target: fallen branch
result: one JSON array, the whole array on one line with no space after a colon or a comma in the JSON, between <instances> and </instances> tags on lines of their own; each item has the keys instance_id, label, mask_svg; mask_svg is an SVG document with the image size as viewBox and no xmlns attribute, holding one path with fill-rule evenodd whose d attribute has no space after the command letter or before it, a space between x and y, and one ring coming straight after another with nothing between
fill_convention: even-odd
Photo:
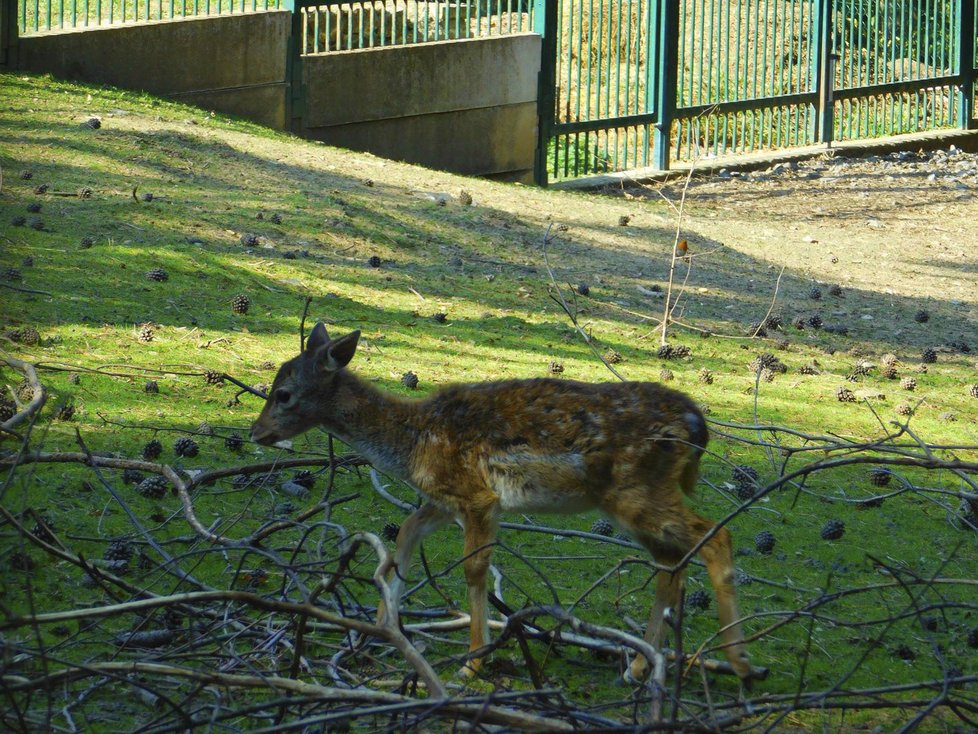
<instances>
[{"instance_id":1,"label":"fallen branch","mask_svg":"<svg viewBox=\"0 0 978 734\"><path fill-rule=\"evenodd\" d=\"M39 379L34 365L16 358L0 350L0 357L11 367L23 373L32 391L31 400L9 419L0 425L0 429L6 432L11 432L13 428L28 420L43 408L46 398L46 391Z\"/></svg>"}]
</instances>

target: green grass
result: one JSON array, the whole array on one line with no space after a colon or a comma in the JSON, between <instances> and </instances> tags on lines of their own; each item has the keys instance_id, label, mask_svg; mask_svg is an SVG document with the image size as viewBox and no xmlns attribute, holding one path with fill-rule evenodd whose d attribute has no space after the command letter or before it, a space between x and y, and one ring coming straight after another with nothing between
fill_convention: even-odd
<instances>
[{"instance_id":1,"label":"green grass","mask_svg":"<svg viewBox=\"0 0 978 734\"><path fill-rule=\"evenodd\" d=\"M205 371L221 371L250 386L270 383L278 364L298 351L298 326L305 299L312 298L308 322L323 319L333 331L364 329L357 370L389 390L409 395L399 378L410 369L419 375L421 392L449 382L546 375L551 361L562 362L566 378L612 380L550 298L540 242L549 222L571 224L550 249L559 283L592 282L591 297L577 299L579 315L601 350L616 349L629 379L657 379L662 366L719 421L752 424L756 403L748 362L772 343L700 337L676 327L672 339L692 346L692 360L661 362L652 322L635 315L634 285L662 279L656 262L672 243L667 226L627 242L615 224L623 205L597 196L537 191L423 171L288 138L245 123L129 92L63 83L44 77L0 76L1 268L18 268L23 278L0 291L0 328L5 352L38 365L50 398L29 435L35 452L92 450L134 459L154 436L164 443L163 462L189 470L217 469L276 459L278 451L246 444L238 455L223 448L227 434L245 435L262 402L230 385L207 385ZM972 579L978 558L977 535L960 527L957 492L966 487L953 472L896 468L889 491L904 489L878 507L861 509L852 502L875 495L866 464L812 473L804 483L773 492L731 520L739 568L751 577L740 590L754 662L771 670L757 697L939 680L947 669L974 671L978 657L966 639L978 623L973 584L919 584L919 579ZM791 348L778 354L790 372L760 386L756 420L812 436L739 429L723 440L718 423L694 507L718 520L739 507L731 480L732 465L751 464L767 484L778 477L782 451L758 445L776 439L793 449L815 448L790 458L788 471L825 456L826 436L854 442L880 439L897 403L922 401L911 427L941 457L975 461L974 357L944 352L925 374L913 372L921 348L958 332L937 317L952 305L933 304L933 323L907 334L855 323L849 338L809 330L790 334ZM113 538L131 538L150 563L128 569L128 582L159 595L198 588L160 571L160 557L108 490L116 491L152 539L203 585L299 599L335 567L343 548L334 525L374 532L404 516L375 495L364 470L339 470L330 496L348 498L257 548L216 548L193 534L174 496L147 500L122 481L122 472L40 462L3 474L0 505L31 529L33 510L52 520L60 543L88 559L100 559ZM510 608L560 602L588 621L623 630L649 613L651 570L643 564L626 565L593 589L594 581L636 550L548 533L504 531L495 558ZM24 679L82 661L160 659L208 669L240 655L239 672L289 673L289 649L263 646L271 629L242 623L264 619L293 639L292 618L235 608L237 626L198 618L214 635L196 639L183 610L181 647L134 651L113 645L113 635L140 627L136 615L5 630L3 643L24 655L5 667ZM78 567L40 551L6 523L0 529L0 568L5 616L101 606L131 597L123 589L93 585ZM308 499L281 492L287 471L248 487L227 477L193 491L201 523L231 538L244 538L274 518L298 516L330 485L324 471ZM626 723L634 714L627 689L615 683L621 662L569 647L529 643L549 685L563 688L577 706ZM738 334L770 297L741 287L758 265L734 251L713 255L701 290L685 297L683 319L719 334ZM72 708L78 726L87 731L126 731L166 717L117 679ZM445 530L424 545L426 565L438 578L408 600L412 610L465 606L458 533ZM874 373L851 388L887 394L870 409L834 399L854 361L853 348L873 359L895 351L920 384L912 395ZM879 712L857 707L846 714L801 710L774 729L895 727L914 714L895 707ZM324 601L348 610L376 605L372 556L360 553L348 579ZM7 697L24 715L4 724L28 730L91 684L84 680L44 695ZM500 691L532 689L519 646L512 640L495 655L486 685ZM299 677L329 684L324 665L344 644L336 632L321 629L307 639L310 666ZM465 632L417 638L446 681L457 668ZM343 662L356 675L400 678L403 666L387 646ZM715 602L683 620L686 650L715 644ZM916 304L869 292L857 296L883 320L913 312ZM189 712L207 705L191 685L153 679L149 688L185 700ZM429 192L472 190L475 206L438 205ZM596 515L532 519L556 527L588 531ZM295 442L300 456L324 457L325 435L308 434ZM710 683L715 705L733 700L737 684L722 675ZM173 441L191 434L202 448L196 459L174 457ZM847 523L843 539L823 542L818 532L829 517ZM920 730L952 731L953 716L939 707ZM751 539L763 529L776 534L775 553L758 554ZM38 328L42 341L28 347L8 335L29 325ZM684 696L702 706L702 686L696 674L685 683ZM231 313L230 298L242 292L252 299L247 316ZM701 567L693 566L687 589L711 589ZM7 226L18 216L42 218L44 230ZM784 293L801 293L807 279L800 274L785 279ZM668 221L666 205L645 203L642 213ZM69 401L77 410L70 421L56 419L56 408ZM226 726L256 729L262 722L239 715ZM822 374L801 376L796 369L817 358ZM22 376L4 366L1 383L15 388ZM136 338L144 323L156 325L153 342ZM155 266L169 271L166 283L144 277ZM912 691L891 699L927 700L931 691ZM384 729L384 720L362 719L358 730ZM99 131L80 124L94 113L103 119ZM245 232L260 235L258 248L240 244ZM702 367L716 374L710 386L696 380ZM165 626L159 611L144 623L153 630ZM823 598L817 618L799 611ZM654 319L662 307L653 300L643 310ZM159 382L159 394L144 391L147 378ZM86 188L92 197L58 196ZM246 705L236 692L226 705Z\"/></svg>"}]
</instances>

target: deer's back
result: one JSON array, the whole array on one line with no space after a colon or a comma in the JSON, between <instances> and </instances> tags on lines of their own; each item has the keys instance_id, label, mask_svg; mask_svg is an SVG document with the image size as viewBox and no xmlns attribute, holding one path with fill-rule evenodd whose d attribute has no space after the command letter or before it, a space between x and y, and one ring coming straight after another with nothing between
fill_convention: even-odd
<instances>
[{"instance_id":1,"label":"deer's back","mask_svg":"<svg viewBox=\"0 0 978 734\"><path fill-rule=\"evenodd\" d=\"M694 402L685 395L655 383L585 383L566 380L540 379L505 381L447 387L423 401L419 439L412 456L412 475L423 492L458 493L462 502L483 494L487 503L497 498L504 509L572 511L598 505L609 489L618 486L669 484L672 492L686 466L697 459L708 438L704 418Z\"/></svg>"}]
</instances>

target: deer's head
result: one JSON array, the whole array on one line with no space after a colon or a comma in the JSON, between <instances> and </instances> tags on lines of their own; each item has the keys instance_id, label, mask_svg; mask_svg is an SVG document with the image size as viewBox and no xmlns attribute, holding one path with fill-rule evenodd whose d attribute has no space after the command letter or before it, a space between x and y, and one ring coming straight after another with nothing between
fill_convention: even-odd
<instances>
[{"instance_id":1,"label":"deer's head","mask_svg":"<svg viewBox=\"0 0 978 734\"><path fill-rule=\"evenodd\" d=\"M350 362L355 352L360 335L359 330L335 339L330 338L322 322L316 324L309 336L303 352L280 367L262 412L252 426L251 438L260 444L269 445L298 435L327 421L337 374Z\"/></svg>"}]
</instances>

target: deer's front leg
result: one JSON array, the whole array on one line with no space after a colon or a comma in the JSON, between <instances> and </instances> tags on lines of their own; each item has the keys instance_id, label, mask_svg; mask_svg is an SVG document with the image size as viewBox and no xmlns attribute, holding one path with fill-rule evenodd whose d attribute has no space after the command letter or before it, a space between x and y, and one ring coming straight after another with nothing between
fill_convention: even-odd
<instances>
[{"instance_id":1,"label":"deer's front leg","mask_svg":"<svg viewBox=\"0 0 978 734\"><path fill-rule=\"evenodd\" d=\"M452 513L432 503L426 503L410 515L402 524L398 533L392 566L387 576L395 604L399 603L415 550L422 540L432 532L445 525L453 519ZM378 607L378 623L382 624L388 621L384 604L382 599Z\"/></svg>"}]
</instances>

